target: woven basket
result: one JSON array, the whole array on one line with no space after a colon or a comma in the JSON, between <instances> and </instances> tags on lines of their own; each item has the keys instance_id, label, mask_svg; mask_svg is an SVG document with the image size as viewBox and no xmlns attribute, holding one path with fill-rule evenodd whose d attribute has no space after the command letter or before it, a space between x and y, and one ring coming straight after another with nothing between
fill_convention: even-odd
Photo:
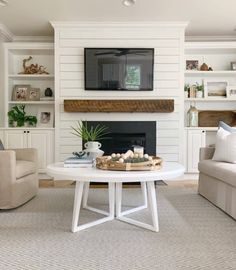
<instances>
[{"instance_id":1,"label":"woven basket","mask_svg":"<svg viewBox=\"0 0 236 270\"><path fill-rule=\"evenodd\" d=\"M151 157L154 158L150 161L135 163L121 163L117 161L108 160L110 159L106 158L109 156L104 156L96 158L96 167L103 170L125 171L143 171L158 170L162 168L162 166L163 160L159 157Z\"/></svg>"}]
</instances>

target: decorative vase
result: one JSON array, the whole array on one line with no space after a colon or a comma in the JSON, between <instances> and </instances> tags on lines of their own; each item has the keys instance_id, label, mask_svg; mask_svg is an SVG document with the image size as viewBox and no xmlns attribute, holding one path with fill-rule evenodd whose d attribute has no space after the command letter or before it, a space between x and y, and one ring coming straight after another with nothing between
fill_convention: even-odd
<instances>
[{"instance_id":1,"label":"decorative vase","mask_svg":"<svg viewBox=\"0 0 236 270\"><path fill-rule=\"evenodd\" d=\"M12 124L13 127L17 127L18 125L17 121L13 121Z\"/></svg>"},{"instance_id":2,"label":"decorative vase","mask_svg":"<svg viewBox=\"0 0 236 270\"><path fill-rule=\"evenodd\" d=\"M46 97L52 97L53 96L53 92L51 88L47 87L49 88L46 88L44 93Z\"/></svg>"},{"instance_id":3,"label":"decorative vase","mask_svg":"<svg viewBox=\"0 0 236 270\"><path fill-rule=\"evenodd\" d=\"M84 152L86 152L88 157L94 159L103 155L104 153L104 151L100 150L101 146L101 143L94 141L89 141L84 144L85 149Z\"/></svg>"},{"instance_id":4,"label":"decorative vase","mask_svg":"<svg viewBox=\"0 0 236 270\"><path fill-rule=\"evenodd\" d=\"M198 98L203 98L203 91L197 91L196 96Z\"/></svg>"},{"instance_id":5,"label":"decorative vase","mask_svg":"<svg viewBox=\"0 0 236 270\"><path fill-rule=\"evenodd\" d=\"M198 127L198 111L196 107L191 105L190 104L190 108L187 113L188 122L188 126L191 127Z\"/></svg>"},{"instance_id":6,"label":"decorative vase","mask_svg":"<svg viewBox=\"0 0 236 270\"><path fill-rule=\"evenodd\" d=\"M188 93L189 95L188 91L184 91L184 94L185 98L188 98Z\"/></svg>"},{"instance_id":7,"label":"decorative vase","mask_svg":"<svg viewBox=\"0 0 236 270\"><path fill-rule=\"evenodd\" d=\"M201 71L208 71L208 65L205 63L203 63L200 68Z\"/></svg>"}]
</instances>

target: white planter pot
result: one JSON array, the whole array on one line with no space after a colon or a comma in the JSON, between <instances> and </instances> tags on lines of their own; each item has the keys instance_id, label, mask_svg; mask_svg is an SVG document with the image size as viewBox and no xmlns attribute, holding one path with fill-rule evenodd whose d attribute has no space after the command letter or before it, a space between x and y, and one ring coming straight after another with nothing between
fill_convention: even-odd
<instances>
[{"instance_id":1,"label":"white planter pot","mask_svg":"<svg viewBox=\"0 0 236 270\"><path fill-rule=\"evenodd\" d=\"M103 155L104 153L105 152L99 149L101 147L101 143L94 141L90 141L84 144L84 145L86 149L84 150L87 154L89 158L93 158L94 159L98 157Z\"/></svg>"}]
</instances>

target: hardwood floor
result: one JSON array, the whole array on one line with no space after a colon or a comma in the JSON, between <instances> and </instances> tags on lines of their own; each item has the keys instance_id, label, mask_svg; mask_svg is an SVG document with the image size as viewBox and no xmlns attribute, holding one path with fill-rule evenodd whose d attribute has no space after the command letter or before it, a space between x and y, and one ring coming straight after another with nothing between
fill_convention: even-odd
<instances>
[{"instance_id":1,"label":"hardwood floor","mask_svg":"<svg viewBox=\"0 0 236 270\"><path fill-rule=\"evenodd\" d=\"M64 181L56 181L49 179L40 179L39 182L39 187L42 188L74 188L74 183L75 182L66 180ZM191 188L197 186L198 182L197 180L185 180L183 181L166 181L166 184L169 186L175 186ZM103 188L108 186L106 185L101 184L99 185L93 184L92 187L97 188ZM138 187L138 185L128 185L128 184L124 186L127 188L131 188Z\"/></svg>"}]
</instances>

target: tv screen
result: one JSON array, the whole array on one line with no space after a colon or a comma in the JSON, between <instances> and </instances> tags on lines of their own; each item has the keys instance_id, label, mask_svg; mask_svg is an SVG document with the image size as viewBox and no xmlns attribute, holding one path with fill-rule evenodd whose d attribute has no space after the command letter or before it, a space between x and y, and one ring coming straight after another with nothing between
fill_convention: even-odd
<instances>
[{"instance_id":1,"label":"tv screen","mask_svg":"<svg viewBox=\"0 0 236 270\"><path fill-rule=\"evenodd\" d=\"M119 90L144 91L153 90L153 75L154 53L154 49L146 48L84 48L85 66L85 90Z\"/></svg>"}]
</instances>

